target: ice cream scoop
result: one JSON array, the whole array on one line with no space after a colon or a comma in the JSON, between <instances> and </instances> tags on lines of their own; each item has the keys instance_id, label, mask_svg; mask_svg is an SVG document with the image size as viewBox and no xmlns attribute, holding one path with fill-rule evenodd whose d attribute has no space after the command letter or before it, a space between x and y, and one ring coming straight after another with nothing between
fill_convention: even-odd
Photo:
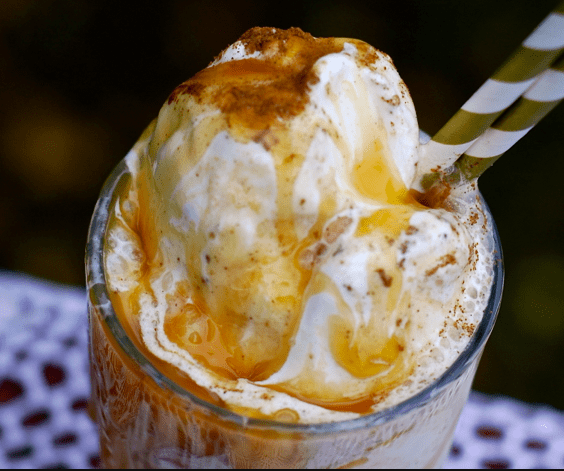
<instances>
[{"instance_id":1,"label":"ice cream scoop","mask_svg":"<svg viewBox=\"0 0 564 471\"><path fill-rule=\"evenodd\" d=\"M442 208L429 208L417 202L410 191L419 157L419 130L411 96L389 57L360 40L332 38L318 39L296 29L253 28L219 55L209 66L175 89L127 158L132 182L115 207L108 237L110 249L106 255L108 282L138 340L155 356L173 366L233 410L260 417L277 417L281 412L303 422L338 420L375 410L408 395L443 372L463 348L483 312L491 282L491 244L476 188L460 188Z\"/></svg>"}]
</instances>

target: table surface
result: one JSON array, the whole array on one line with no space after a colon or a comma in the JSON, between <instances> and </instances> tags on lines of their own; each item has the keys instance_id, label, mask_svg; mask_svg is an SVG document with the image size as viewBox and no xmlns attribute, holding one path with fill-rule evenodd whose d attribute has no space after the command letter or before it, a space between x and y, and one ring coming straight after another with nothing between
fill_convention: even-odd
<instances>
[{"instance_id":1,"label":"table surface","mask_svg":"<svg viewBox=\"0 0 564 471\"><path fill-rule=\"evenodd\" d=\"M88 369L86 293L84 288L60 285L20 274L0 271L0 468L93 468L99 465L96 427L86 412L90 386ZM548 406L527 404L505 397L493 397L473 392L457 426L453 446L444 468L564 468L564 413Z\"/></svg>"}]
</instances>

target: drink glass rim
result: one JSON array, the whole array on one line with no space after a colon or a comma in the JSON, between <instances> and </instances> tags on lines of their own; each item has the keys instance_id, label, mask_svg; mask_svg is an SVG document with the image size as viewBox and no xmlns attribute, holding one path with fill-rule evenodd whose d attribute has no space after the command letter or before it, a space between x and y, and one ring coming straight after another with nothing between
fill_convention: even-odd
<instances>
[{"instance_id":1,"label":"drink glass rim","mask_svg":"<svg viewBox=\"0 0 564 471\"><path fill-rule=\"evenodd\" d=\"M114 190L130 176L124 158L114 169L107 179L102 189L93 214L88 233L86 249L86 277L89 300L102 314L103 321L124 353L136 363L142 371L155 381L161 387L167 389L231 423L246 428L257 428L289 433L324 434L346 432L369 428L386 423L428 403L446 386L460 377L480 353L494 326L500 307L504 281L504 272L502 250L499 236L495 223L488 206L482 198L484 209L490 219L494 249L493 281L489 298L482 319L466 347L448 369L430 384L409 398L391 407L355 418L341 421L308 424L282 422L274 420L248 417L208 402L180 386L160 372L135 346L124 330L113 308L106 286L103 251L109 212L115 199Z\"/></svg>"}]
</instances>

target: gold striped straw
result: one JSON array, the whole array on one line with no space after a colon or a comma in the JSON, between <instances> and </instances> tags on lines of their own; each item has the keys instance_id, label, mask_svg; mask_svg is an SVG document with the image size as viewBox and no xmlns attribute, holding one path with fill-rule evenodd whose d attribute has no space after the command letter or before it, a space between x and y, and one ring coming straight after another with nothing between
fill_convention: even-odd
<instances>
[{"instance_id":1,"label":"gold striped straw","mask_svg":"<svg viewBox=\"0 0 564 471\"><path fill-rule=\"evenodd\" d=\"M485 161L478 165L468 157L496 159L543 117L560 100L550 95L550 89L556 87L544 73L551 65L555 64L549 71L549 75L562 76L561 60L556 64L556 60L564 50L564 1L562 1L525 40L501 67L472 96L461 108L422 149L422 157L418 165L415 191L426 191L445 173L451 175L451 182L457 169L464 169L463 175L479 175L478 169L484 167ZM524 93L528 93L514 109L519 118L504 118L496 122ZM502 146L498 137L491 141L492 135L508 131L522 134L511 134L514 140L508 145L507 139ZM497 142L501 151L496 154L495 146L490 148L490 142ZM463 155L458 167L451 166ZM490 166L493 161L489 159L484 169ZM519 128L515 128L517 121L513 120L520 120ZM521 126L528 123L528 130ZM490 128L495 122L497 127Z\"/></svg>"},{"instance_id":2,"label":"gold striped straw","mask_svg":"<svg viewBox=\"0 0 564 471\"><path fill-rule=\"evenodd\" d=\"M564 53L549 69L543 72L529 89L488 128L455 163L454 168L448 179L449 183L457 183L463 175L463 181L471 181L477 178L511 147L528 132L558 104L564 97Z\"/></svg>"}]
</instances>

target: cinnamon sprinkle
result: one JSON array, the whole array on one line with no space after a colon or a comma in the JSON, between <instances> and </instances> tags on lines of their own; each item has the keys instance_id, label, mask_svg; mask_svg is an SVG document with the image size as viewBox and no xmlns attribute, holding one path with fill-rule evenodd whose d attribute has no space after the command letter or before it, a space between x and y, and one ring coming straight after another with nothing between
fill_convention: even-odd
<instances>
[{"instance_id":1,"label":"cinnamon sprinkle","mask_svg":"<svg viewBox=\"0 0 564 471\"><path fill-rule=\"evenodd\" d=\"M288 119L301 113L309 100L307 92L310 86L319 80L313 68L316 61L327 54L341 51L344 43L343 39L327 38L316 38L298 28L291 28L287 30L255 27L243 34L239 40L249 55L258 52L262 53L260 58L249 58L215 64L201 71L175 89L168 99L169 104L176 103L185 95L189 95L198 103L212 103L219 107L230 124L240 124L247 128L259 130L267 129L278 119ZM226 52L222 51L219 58Z\"/></svg>"}]
</instances>

